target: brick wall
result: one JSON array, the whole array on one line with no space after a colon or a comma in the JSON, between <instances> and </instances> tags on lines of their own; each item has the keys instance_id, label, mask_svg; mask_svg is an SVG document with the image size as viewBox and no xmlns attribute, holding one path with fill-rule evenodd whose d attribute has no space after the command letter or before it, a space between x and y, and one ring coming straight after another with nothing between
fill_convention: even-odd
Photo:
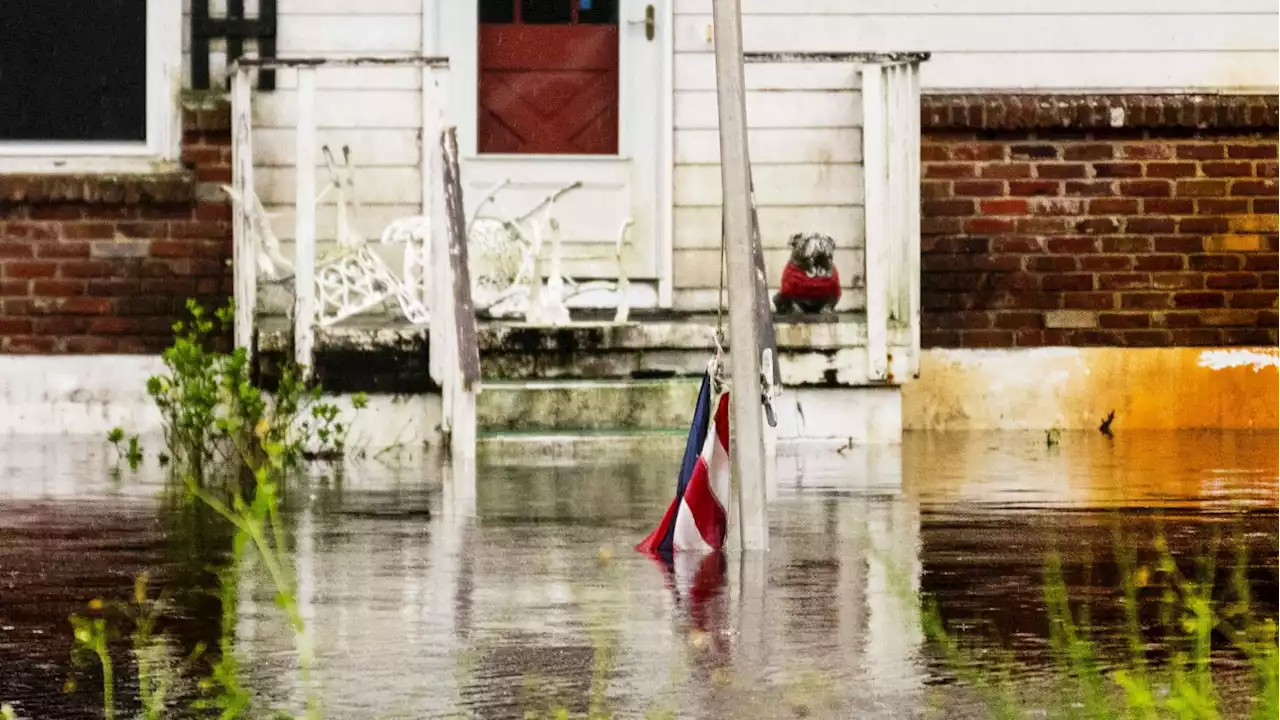
<instances>
[{"instance_id":1,"label":"brick wall","mask_svg":"<svg viewBox=\"0 0 1280 720\"><path fill-rule=\"evenodd\" d=\"M1274 345L1277 341L1277 158L1276 99L1169 96L1021 98L1017 96L937 97L926 97L922 154L922 269L923 343L935 347L1004 347L1060 345L1161 346Z\"/></svg>"},{"instance_id":2,"label":"brick wall","mask_svg":"<svg viewBox=\"0 0 1280 720\"><path fill-rule=\"evenodd\" d=\"M222 102L215 107L185 111L181 168L144 174L0 175L0 353L155 353L167 346L172 338L171 323L185 315L185 303L190 296L208 304L223 304L231 294L230 207L216 183L231 182L229 108Z\"/></svg>"}]
</instances>

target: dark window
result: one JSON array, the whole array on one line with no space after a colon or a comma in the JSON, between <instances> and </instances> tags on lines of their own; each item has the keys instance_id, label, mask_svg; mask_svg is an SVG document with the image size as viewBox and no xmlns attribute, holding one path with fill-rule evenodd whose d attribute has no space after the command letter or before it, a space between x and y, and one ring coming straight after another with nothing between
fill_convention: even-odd
<instances>
[{"instance_id":1,"label":"dark window","mask_svg":"<svg viewBox=\"0 0 1280 720\"><path fill-rule=\"evenodd\" d=\"M569 24L572 20L573 0L520 0L521 8L521 23L526 24Z\"/></svg>"},{"instance_id":2,"label":"dark window","mask_svg":"<svg viewBox=\"0 0 1280 720\"><path fill-rule=\"evenodd\" d=\"M618 4L617 0L579 0L578 22L585 24L617 24L617 10Z\"/></svg>"},{"instance_id":3,"label":"dark window","mask_svg":"<svg viewBox=\"0 0 1280 720\"><path fill-rule=\"evenodd\" d=\"M479 22L487 24L510 24L515 22L515 3L519 0L479 0Z\"/></svg>"},{"instance_id":4,"label":"dark window","mask_svg":"<svg viewBox=\"0 0 1280 720\"><path fill-rule=\"evenodd\" d=\"M146 141L146 54L147 0L0 0L0 27L6 28L0 47L0 141Z\"/></svg>"}]
</instances>

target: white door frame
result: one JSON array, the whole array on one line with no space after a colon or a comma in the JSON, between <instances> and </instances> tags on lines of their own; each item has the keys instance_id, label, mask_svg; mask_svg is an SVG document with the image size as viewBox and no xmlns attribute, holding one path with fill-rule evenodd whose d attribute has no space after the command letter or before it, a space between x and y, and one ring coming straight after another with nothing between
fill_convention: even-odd
<instances>
[{"instance_id":1,"label":"white door frame","mask_svg":"<svg viewBox=\"0 0 1280 720\"><path fill-rule=\"evenodd\" d=\"M654 185L648 193L653 199L652 225L659 308L670 308L673 303L673 211L674 153L673 91L674 81L673 42L674 0L619 0L620 63L619 72L619 159L633 159L635 151L646 152L645 143L637 146L635 122L638 113L649 115L656 110L659 122ZM463 163L477 156L478 7L473 0L423 0L423 46L436 48L450 58L448 123L456 124L460 158ZM656 24L654 42L659 44L660 65L654 74L659 80L659 108L635 108L635 94L626 90L633 73L628 67L627 44L643 36L643 24L631 24L642 17L648 4L654 5ZM548 161L565 160L560 156L548 156Z\"/></svg>"}]
</instances>

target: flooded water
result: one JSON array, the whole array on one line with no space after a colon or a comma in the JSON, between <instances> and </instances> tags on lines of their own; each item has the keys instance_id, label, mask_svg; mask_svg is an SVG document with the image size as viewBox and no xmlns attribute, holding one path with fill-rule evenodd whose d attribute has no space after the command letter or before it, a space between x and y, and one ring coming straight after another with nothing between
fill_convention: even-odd
<instances>
[{"instance_id":1,"label":"flooded water","mask_svg":"<svg viewBox=\"0 0 1280 720\"><path fill-rule=\"evenodd\" d=\"M671 497L680 445L662 442L642 455L481 461L472 493L465 480L431 466L352 462L340 477L318 475L291 489L286 506L301 609L314 639L326 718L520 717L554 694L574 713L605 707L619 717L771 718L776 717L980 717L984 712L924 636L919 598L934 598L942 617L976 653L976 668L1010 650L1019 686L1052 696L1047 680L1049 631L1043 592L1046 552L1060 550L1069 593L1090 600L1092 622L1104 647L1124 642L1112 542L1117 526L1147 541L1161 527L1175 555L1189 560L1213 533L1246 541L1255 560L1248 578L1269 617L1277 614L1277 433L1187 433L1065 434L1051 447L1042 433L908 435L900 447L780 459L768 556L715 556L669 570L630 548L656 524ZM219 639L221 606L214 569L228 553L229 533L214 519L182 503L154 467L112 474L113 452L96 440L0 441L0 698L30 718L101 717L101 675L93 666L72 667L69 617L94 598L127 600L140 573L168 593L173 608L159 628L172 636L175 658ZM292 637L261 567L250 566L239 577L235 641L247 687L266 702L297 709L302 701ZM116 655L122 704L137 694L122 637ZM1224 649L1221 670L1229 686L1235 664Z\"/></svg>"}]
</instances>

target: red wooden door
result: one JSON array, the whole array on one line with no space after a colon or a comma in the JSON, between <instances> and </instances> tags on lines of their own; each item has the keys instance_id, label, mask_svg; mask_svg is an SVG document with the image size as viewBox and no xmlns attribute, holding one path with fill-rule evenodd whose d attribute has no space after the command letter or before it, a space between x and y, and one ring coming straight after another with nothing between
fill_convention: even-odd
<instances>
[{"instance_id":1,"label":"red wooden door","mask_svg":"<svg viewBox=\"0 0 1280 720\"><path fill-rule=\"evenodd\" d=\"M616 155L618 151L618 92L619 42L616 0L480 0L477 145L479 153Z\"/></svg>"}]
</instances>

